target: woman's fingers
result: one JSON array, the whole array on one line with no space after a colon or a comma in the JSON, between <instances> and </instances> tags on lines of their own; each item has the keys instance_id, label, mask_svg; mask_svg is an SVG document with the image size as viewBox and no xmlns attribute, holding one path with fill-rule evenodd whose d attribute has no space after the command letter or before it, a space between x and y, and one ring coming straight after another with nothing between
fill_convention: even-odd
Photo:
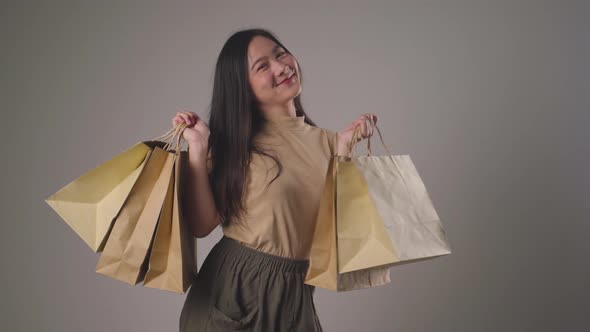
<instances>
[{"instance_id":1,"label":"woman's fingers","mask_svg":"<svg viewBox=\"0 0 590 332\"><path fill-rule=\"evenodd\" d=\"M361 116L356 122L356 126L361 126L360 131L358 139L359 140L372 136L374 132L373 124L376 124L377 118L377 116L371 113L366 113Z\"/></svg>"},{"instance_id":2,"label":"woman's fingers","mask_svg":"<svg viewBox=\"0 0 590 332\"><path fill-rule=\"evenodd\" d=\"M367 137L367 127L366 122L362 117L358 122L358 126L360 126L360 129L356 138L357 142Z\"/></svg>"},{"instance_id":3,"label":"woman's fingers","mask_svg":"<svg viewBox=\"0 0 590 332\"><path fill-rule=\"evenodd\" d=\"M184 120L187 125L190 126L193 124L191 118L189 114L185 112L182 112L180 115Z\"/></svg>"},{"instance_id":4,"label":"woman's fingers","mask_svg":"<svg viewBox=\"0 0 590 332\"><path fill-rule=\"evenodd\" d=\"M182 112L177 112L175 116L173 117L172 122L173 126L175 126L181 123L186 123L187 121L185 117L184 117Z\"/></svg>"},{"instance_id":5,"label":"woman's fingers","mask_svg":"<svg viewBox=\"0 0 590 332\"><path fill-rule=\"evenodd\" d=\"M364 122L363 120L364 126L365 128L363 137L366 138L372 135L372 128L370 120L369 116L365 117Z\"/></svg>"},{"instance_id":6,"label":"woman's fingers","mask_svg":"<svg viewBox=\"0 0 590 332\"><path fill-rule=\"evenodd\" d=\"M185 123L189 126L192 126L197 123L200 119L198 115L194 112L185 111L181 112L177 112L172 121L173 125L174 126L175 126L180 123Z\"/></svg>"},{"instance_id":7,"label":"woman's fingers","mask_svg":"<svg viewBox=\"0 0 590 332\"><path fill-rule=\"evenodd\" d=\"M187 112L187 114L191 122L191 125L197 123L199 119L198 115L194 112Z\"/></svg>"},{"instance_id":8,"label":"woman's fingers","mask_svg":"<svg viewBox=\"0 0 590 332\"><path fill-rule=\"evenodd\" d=\"M378 119L376 114L370 114L370 118L369 119L370 123L374 125L375 124L376 124Z\"/></svg>"},{"instance_id":9,"label":"woman's fingers","mask_svg":"<svg viewBox=\"0 0 590 332\"><path fill-rule=\"evenodd\" d=\"M367 131L368 136L372 136L374 132L374 126L377 122L377 117L376 115L371 113L368 113L364 115L366 125L368 128L368 133Z\"/></svg>"}]
</instances>

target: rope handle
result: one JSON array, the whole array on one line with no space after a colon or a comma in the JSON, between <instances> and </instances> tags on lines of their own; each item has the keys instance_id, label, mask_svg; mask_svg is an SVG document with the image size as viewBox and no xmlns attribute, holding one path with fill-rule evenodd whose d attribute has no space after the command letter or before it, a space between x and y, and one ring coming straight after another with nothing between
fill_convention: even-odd
<instances>
[{"instance_id":1,"label":"rope handle","mask_svg":"<svg viewBox=\"0 0 590 332\"><path fill-rule=\"evenodd\" d=\"M357 150L356 145L360 132L361 126L359 125L354 129L353 135L349 144L349 150L351 153L351 158L353 158L356 150ZM388 147L385 143L383 139L381 131L377 125L374 121L373 117L370 117L370 122L372 127L376 129L379 135L380 140L388 154L392 155ZM371 156L372 153L371 148L371 136L369 136L367 140L367 156Z\"/></svg>"},{"instance_id":2,"label":"rope handle","mask_svg":"<svg viewBox=\"0 0 590 332\"><path fill-rule=\"evenodd\" d=\"M156 138L152 139L152 141L158 141L160 140L166 143L163 149L167 151L171 151L170 147L172 147L172 143L174 143L174 150L176 154L180 154L180 149L182 144L183 136L183 130L189 126L185 123L180 123L176 125L166 133Z\"/></svg>"}]
</instances>

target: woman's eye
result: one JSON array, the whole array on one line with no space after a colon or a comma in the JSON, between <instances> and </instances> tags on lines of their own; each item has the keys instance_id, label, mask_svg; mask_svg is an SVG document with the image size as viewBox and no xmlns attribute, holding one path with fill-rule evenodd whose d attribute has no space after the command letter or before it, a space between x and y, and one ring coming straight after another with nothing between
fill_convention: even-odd
<instances>
[{"instance_id":1,"label":"woman's eye","mask_svg":"<svg viewBox=\"0 0 590 332\"><path fill-rule=\"evenodd\" d=\"M277 54L277 58L282 57L282 56L287 54L288 53L283 51L278 53ZM258 70L260 70L265 67L266 67L266 64L262 64L262 65L258 67Z\"/></svg>"}]
</instances>

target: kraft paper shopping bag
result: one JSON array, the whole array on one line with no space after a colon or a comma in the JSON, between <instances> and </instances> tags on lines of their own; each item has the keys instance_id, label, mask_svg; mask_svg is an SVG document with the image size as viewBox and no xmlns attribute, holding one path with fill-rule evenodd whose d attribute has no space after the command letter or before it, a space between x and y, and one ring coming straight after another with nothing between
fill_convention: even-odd
<instances>
[{"instance_id":1,"label":"kraft paper shopping bag","mask_svg":"<svg viewBox=\"0 0 590 332\"><path fill-rule=\"evenodd\" d=\"M64 220L85 242L94 252L102 252L114 219L117 215L135 183L158 139L171 139L171 143L182 128L178 126L152 141L139 142L130 148L79 177L45 200L47 204L59 214Z\"/></svg>"},{"instance_id":2,"label":"kraft paper shopping bag","mask_svg":"<svg viewBox=\"0 0 590 332\"><path fill-rule=\"evenodd\" d=\"M146 259L152 240L155 229L166 195L171 184L171 180L175 158L175 154L156 146L130 192L128 197L115 220L110 234L96 267L96 272L125 282L134 285L143 280L147 268Z\"/></svg>"},{"instance_id":3,"label":"kraft paper shopping bag","mask_svg":"<svg viewBox=\"0 0 590 332\"><path fill-rule=\"evenodd\" d=\"M187 221L182 214L180 199L183 195L182 188L188 155L184 151L177 154L174 171L157 227L150 253L148 269L143 286L181 293L185 293L191 283L192 278L196 273L196 255L193 251L195 240L189 232Z\"/></svg>"},{"instance_id":4,"label":"kraft paper shopping bag","mask_svg":"<svg viewBox=\"0 0 590 332\"><path fill-rule=\"evenodd\" d=\"M310 254L310 264L305 279L305 283L319 287L337 291L345 291L379 286L390 283L390 270L386 267L376 267L344 273L338 273L338 251L336 223L336 206L335 202L336 196L336 157L331 160L329 164L315 227Z\"/></svg>"},{"instance_id":5,"label":"kraft paper shopping bag","mask_svg":"<svg viewBox=\"0 0 590 332\"><path fill-rule=\"evenodd\" d=\"M89 171L73 181L46 199L46 203L59 214L62 219L75 231L94 252L102 251L107 234L114 218L118 213L144 166L151 149L145 142L140 142L104 163Z\"/></svg>"},{"instance_id":6,"label":"kraft paper shopping bag","mask_svg":"<svg viewBox=\"0 0 590 332\"><path fill-rule=\"evenodd\" d=\"M364 157L344 157L334 156L330 163L315 229L306 283L333 290L342 290L355 289L355 276L371 273L378 276L379 271L388 271L391 266L450 254L450 248L440 221L421 178L408 155L394 156L390 154L386 156L371 156L370 140L367 140L368 155ZM387 278L368 283L368 288L389 282L389 274ZM360 127L354 132L349 149L356 143ZM375 125L385 149L387 149L379 129Z\"/></svg>"},{"instance_id":7,"label":"kraft paper shopping bag","mask_svg":"<svg viewBox=\"0 0 590 332\"><path fill-rule=\"evenodd\" d=\"M337 163L337 200L338 212L337 216L339 273L348 272L386 264L391 265L399 264L443 256L452 253L441 222L423 182L409 155L392 155L384 142L379 127L374 125L388 154L384 156L371 156L370 139L367 141L368 155L341 159Z\"/></svg>"}]
</instances>

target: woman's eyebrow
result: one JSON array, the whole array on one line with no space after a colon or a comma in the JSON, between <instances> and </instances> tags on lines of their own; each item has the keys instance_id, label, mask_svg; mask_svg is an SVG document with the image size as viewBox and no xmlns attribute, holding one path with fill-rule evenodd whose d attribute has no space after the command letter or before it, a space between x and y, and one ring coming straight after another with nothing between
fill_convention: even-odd
<instances>
[{"instance_id":1,"label":"woman's eyebrow","mask_svg":"<svg viewBox=\"0 0 590 332\"><path fill-rule=\"evenodd\" d=\"M253 69L256 64L260 61L264 59L268 58L268 56L263 56L259 58L252 64L252 65L250 69ZM281 46L277 45L275 45L272 50L272 53L276 53L279 48L281 48Z\"/></svg>"}]
</instances>

